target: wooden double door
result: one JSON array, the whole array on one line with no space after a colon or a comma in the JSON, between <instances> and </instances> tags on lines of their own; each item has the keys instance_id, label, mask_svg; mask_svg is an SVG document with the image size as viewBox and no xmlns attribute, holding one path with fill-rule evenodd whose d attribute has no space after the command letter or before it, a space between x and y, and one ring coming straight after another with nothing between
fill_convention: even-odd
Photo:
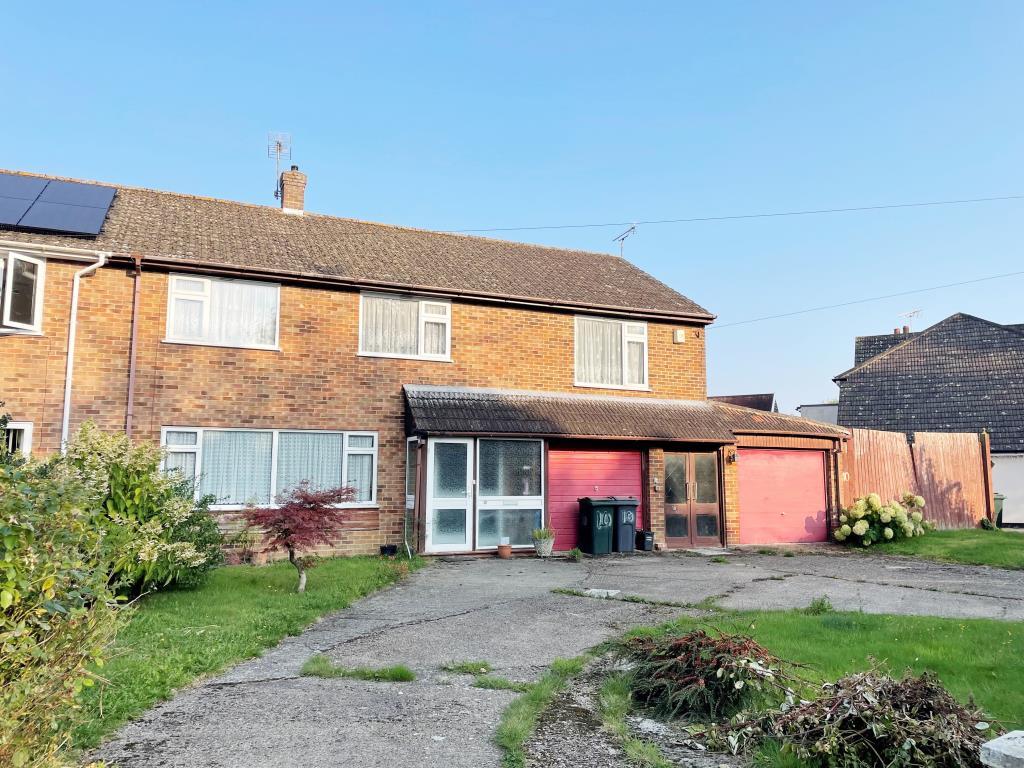
<instances>
[{"instance_id":1,"label":"wooden double door","mask_svg":"<svg viewBox=\"0 0 1024 768\"><path fill-rule=\"evenodd\" d=\"M665 480L664 487L666 539L668 548L721 546L721 506L719 488L719 454L715 452L665 452Z\"/></svg>"}]
</instances>

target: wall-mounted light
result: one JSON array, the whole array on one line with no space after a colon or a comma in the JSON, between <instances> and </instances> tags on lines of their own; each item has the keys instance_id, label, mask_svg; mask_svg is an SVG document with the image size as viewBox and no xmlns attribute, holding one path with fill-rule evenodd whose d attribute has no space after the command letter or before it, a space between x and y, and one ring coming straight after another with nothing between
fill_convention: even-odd
<instances>
[{"instance_id":1,"label":"wall-mounted light","mask_svg":"<svg viewBox=\"0 0 1024 768\"><path fill-rule=\"evenodd\" d=\"M733 449L726 454L726 463L731 464L737 463L738 459L738 455L737 450Z\"/></svg>"}]
</instances>

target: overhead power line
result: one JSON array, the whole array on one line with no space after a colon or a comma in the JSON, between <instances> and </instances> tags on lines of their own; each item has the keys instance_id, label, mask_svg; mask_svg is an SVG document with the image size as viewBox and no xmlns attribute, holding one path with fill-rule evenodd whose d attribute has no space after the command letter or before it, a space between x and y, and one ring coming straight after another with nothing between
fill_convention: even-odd
<instances>
[{"instance_id":1,"label":"overhead power line","mask_svg":"<svg viewBox=\"0 0 1024 768\"><path fill-rule=\"evenodd\" d=\"M882 210L944 206L1024 199L1024 195L1007 195L990 197L860 206L743 214L648 220L617 221L613 222L544 225L526 226L477 228L445 230L454 233L476 233L574 229L691 223L766 218L875 211Z\"/></svg>"},{"instance_id":2,"label":"overhead power line","mask_svg":"<svg viewBox=\"0 0 1024 768\"><path fill-rule=\"evenodd\" d=\"M718 329L789 317L826 310L850 306L926 292L1000 279L1024 275L1024 270L928 287L897 292L884 295L809 308L790 312L713 325L711 328Z\"/></svg>"}]
</instances>

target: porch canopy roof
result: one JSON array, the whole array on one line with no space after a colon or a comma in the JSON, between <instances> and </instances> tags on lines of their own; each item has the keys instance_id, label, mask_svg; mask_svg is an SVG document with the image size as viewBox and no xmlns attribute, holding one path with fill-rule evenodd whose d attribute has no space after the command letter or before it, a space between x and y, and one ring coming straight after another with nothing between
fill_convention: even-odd
<instances>
[{"instance_id":1,"label":"porch canopy roof","mask_svg":"<svg viewBox=\"0 0 1024 768\"><path fill-rule=\"evenodd\" d=\"M415 435L496 435L628 440L650 440L680 442L733 443L735 438L727 422L710 402L699 400L675 400L481 388L404 385L407 434Z\"/></svg>"}]
</instances>

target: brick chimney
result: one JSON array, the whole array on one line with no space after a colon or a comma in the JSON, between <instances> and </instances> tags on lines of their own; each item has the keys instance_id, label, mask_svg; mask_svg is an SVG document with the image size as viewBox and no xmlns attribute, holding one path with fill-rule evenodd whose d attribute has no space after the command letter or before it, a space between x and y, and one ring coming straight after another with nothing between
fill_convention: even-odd
<instances>
[{"instance_id":1,"label":"brick chimney","mask_svg":"<svg viewBox=\"0 0 1024 768\"><path fill-rule=\"evenodd\" d=\"M304 208L304 192L307 180L306 174L300 172L297 165L292 165L289 171L282 172L280 181L281 195L281 208L283 212L291 214L302 215Z\"/></svg>"}]
</instances>

